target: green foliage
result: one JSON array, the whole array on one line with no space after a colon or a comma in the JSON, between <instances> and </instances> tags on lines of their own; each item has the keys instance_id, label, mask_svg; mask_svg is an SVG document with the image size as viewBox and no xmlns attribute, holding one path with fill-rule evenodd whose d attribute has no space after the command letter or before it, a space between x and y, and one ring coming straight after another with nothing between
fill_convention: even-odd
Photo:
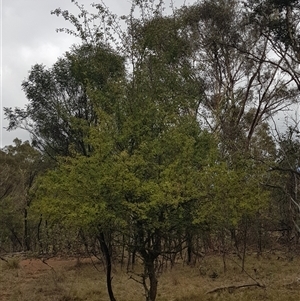
<instances>
[{"instance_id":1,"label":"green foliage","mask_svg":"<svg viewBox=\"0 0 300 301\"><path fill-rule=\"evenodd\" d=\"M113 136L110 132L98 131L98 135L93 144L94 153L91 157L79 156L62 159L61 163L55 170L49 171L39 184L39 188L36 198L36 204L48 220L52 218L58 221L79 227L87 227L91 225L107 227L113 227L112 221L123 224L132 222L126 218L132 215L138 220L146 220L149 227L158 227L158 213L165 208L174 214L178 214L175 209L179 208L184 203L196 198L198 193L195 187L198 175L206 155L209 151L211 143L208 134L200 132L196 121L188 122L183 120L182 124L174 126L154 139L145 138L136 149L130 153L125 150L117 152L114 145Z\"/></svg>"},{"instance_id":2,"label":"green foliage","mask_svg":"<svg viewBox=\"0 0 300 301\"><path fill-rule=\"evenodd\" d=\"M248 161L244 160L239 164L241 165L231 169L227 164L221 162L204 168L202 175L201 188L203 195L199 202L199 208L196 209L194 223L206 223L214 229L219 230L223 228L230 230L237 227L244 217L253 217L258 212L266 208L269 202L269 193L263 188L264 179L266 175L262 169L251 160Z\"/></svg>"},{"instance_id":3,"label":"green foliage","mask_svg":"<svg viewBox=\"0 0 300 301\"><path fill-rule=\"evenodd\" d=\"M299 1L295 0L287 0L283 1L275 0L265 0L261 1L253 0L246 3L246 6L250 8L251 12L251 21L259 25L261 29L266 33L267 31L271 32L273 40L278 43L282 43L285 47L290 48L290 47L296 52L298 52L297 47L297 38L299 34L297 27L298 20L297 15L299 12Z\"/></svg>"},{"instance_id":4,"label":"green foliage","mask_svg":"<svg viewBox=\"0 0 300 301\"><path fill-rule=\"evenodd\" d=\"M32 134L33 144L52 157L59 155L71 155L72 149L85 155L91 151L89 146L85 141L89 131L89 126L98 124L98 117L96 111L100 108L111 113L113 109L113 95L111 89L114 82L119 82L124 76L124 59L107 47L102 45L82 45L74 47L61 58L49 69L39 63L33 66L27 79L21 84L29 103L25 109L19 109L5 108L5 113L10 122L8 129L12 130L18 127L24 128ZM98 93L97 103L92 102L88 93Z\"/></svg>"}]
</instances>

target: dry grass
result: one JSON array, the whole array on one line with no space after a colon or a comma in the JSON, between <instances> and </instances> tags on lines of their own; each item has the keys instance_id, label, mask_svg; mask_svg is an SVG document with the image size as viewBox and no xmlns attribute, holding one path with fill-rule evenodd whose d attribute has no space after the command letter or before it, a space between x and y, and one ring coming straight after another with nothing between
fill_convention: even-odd
<instances>
[{"instance_id":1,"label":"dry grass","mask_svg":"<svg viewBox=\"0 0 300 301\"><path fill-rule=\"evenodd\" d=\"M6 260L4 265L2 265L2 268L7 269L16 269L20 268L20 258L16 257L11 257L13 258L10 258Z\"/></svg>"},{"instance_id":2,"label":"dry grass","mask_svg":"<svg viewBox=\"0 0 300 301\"><path fill-rule=\"evenodd\" d=\"M249 301L259 300L282 301L299 301L300 291L300 258L293 258L280 255L271 254L258 258L249 256L246 265L246 270L249 275L242 273L236 258L232 258L237 264L229 259L227 263L227 272L224 274L221 258L214 256L208 256L197 263L195 267L190 267L179 263L172 269L166 270L159 278L159 287L157 301L206 301L219 300L238 301L242 300ZM97 265L100 271L96 270L89 260L81 260L79 265L75 259L54 259L48 260L44 263L40 260L15 260L20 266L12 264L14 268L8 267L6 262L1 261L0 272L0 301L80 301L84 300L95 301L108 301L105 283L105 276L102 265ZM113 285L117 300L124 301L144 301L142 286L130 278L126 272L117 267L114 272ZM252 277L260 283L265 285L265 289L259 287L241 288L234 290L227 290L206 294L211 290L218 287L254 283Z\"/></svg>"}]
</instances>

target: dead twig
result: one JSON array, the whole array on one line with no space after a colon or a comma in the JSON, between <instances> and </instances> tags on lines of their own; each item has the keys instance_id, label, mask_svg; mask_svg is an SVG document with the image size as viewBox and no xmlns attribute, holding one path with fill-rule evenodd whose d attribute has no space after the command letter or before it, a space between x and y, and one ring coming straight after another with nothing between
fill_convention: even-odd
<instances>
[{"instance_id":1,"label":"dead twig","mask_svg":"<svg viewBox=\"0 0 300 301\"><path fill-rule=\"evenodd\" d=\"M249 287L256 287L265 288L265 285L259 284L261 283L255 282L257 283L248 284L234 285L219 287L213 289L205 293L207 294L216 293L214 292L224 291L226 290L231 293L235 290L237 289Z\"/></svg>"},{"instance_id":2,"label":"dead twig","mask_svg":"<svg viewBox=\"0 0 300 301\"><path fill-rule=\"evenodd\" d=\"M138 280L131 275L130 275L129 279L131 279L140 284L144 285L144 283L143 282ZM142 277L142 274L139 275L138 273L138 276Z\"/></svg>"}]
</instances>

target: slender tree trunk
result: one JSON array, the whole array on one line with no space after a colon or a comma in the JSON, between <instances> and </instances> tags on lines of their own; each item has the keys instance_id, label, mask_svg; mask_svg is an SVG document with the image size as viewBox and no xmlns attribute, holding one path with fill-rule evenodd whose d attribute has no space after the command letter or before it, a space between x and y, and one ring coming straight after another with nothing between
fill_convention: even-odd
<instances>
[{"instance_id":1,"label":"slender tree trunk","mask_svg":"<svg viewBox=\"0 0 300 301\"><path fill-rule=\"evenodd\" d=\"M263 229L262 222L260 217L258 213L257 219L258 223L257 228L258 226L258 258L262 253L262 248L263 250L262 242L262 238L263 232L262 234Z\"/></svg>"},{"instance_id":2,"label":"slender tree trunk","mask_svg":"<svg viewBox=\"0 0 300 301\"><path fill-rule=\"evenodd\" d=\"M187 264L190 265L192 261L192 252L193 248L192 243L192 236L191 234L187 234Z\"/></svg>"},{"instance_id":3,"label":"slender tree trunk","mask_svg":"<svg viewBox=\"0 0 300 301\"><path fill-rule=\"evenodd\" d=\"M123 269L124 264L125 252L125 235L123 235L122 238L122 248L121 259L121 263L120 261L121 265L121 269Z\"/></svg>"},{"instance_id":4,"label":"slender tree trunk","mask_svg":"<svg viewBox=\"0 0 300 301\"><path fill-rule=\"evenodd\" d=\"M136 257L136 250L135 248L132 252L131 263L131 268L133 271L134 265L135 267Z\"/></svg>"},{"instance_id":5,"label":"slender tree trunk","mask_svg":"<svg viewBox=\"0 0 300 301\"><path fill-rule=\"evenodd\" d=\"M28 219L27 221L28 215L28 211L25 207L24 212L24 237L25 251L29 251L30 249L30 239L28 231Z\"/></svg>"},{"instance_id":6,"label":"slender tree trunk","mask_svg":"<svg viewBox=\"0 0 300 301\"><path fill-rule=\"evenodd\" d=\"M105 237L103 232L100 232L99 237L100 246L103 254L105 258L106 264L106 276L107 288L110 300L111 301L116 301L116 300L113 293L112 284L111 270L112 270L111 258L108 246L105 240Z\"/></svg>"},{"instance_id":7,"label":"slender tree trunk","mask_svg":"<svg viewBox=\"0 0 300 301\"><path fill-rule=\"evenodd\" d=\"M222 234L221 240L222 244L221 249L222 247L222 252L223 268L225 274L227 272L226 257L226 244L225 231L222 230L221 236Z\"/></svg>"},{"instance_id":8,"label":"slender tree trunk","mask_svg":"<svg viewBox=\"0 0 300 301\"><path fill-rule=\"evenodd\" d=\"M233 241L234 247L237 253L237 255L240 259L241 257L239 248L239 244L236 233L236 229L232 229L230 230L231 236L231 240Z\"/></svg>"},{"instance_id":9,"label":"slender tree trunk","mask_svg":"<svg viewBox=\"0 0 300 301\"><path fill-rule=\"evenodd\" d=\"M242 264L242 272L246 271L245 270L245 260L246 256L247 240L248 225L248 221L247 218L248 217L244 218L245 225L244 226L244 232L243 243L243 247Z\"/></svg>"},{"instance_id":10,"label":"slender tree trunk","mask_svg":"<svg viewBox=\"0 0 300 301\"><path fill-rule=\"evenodd\" d=\"M131 267L131 254L132 254L130 250L128 250L128 254L127 265L127 272L131 271L132 270Z\"/></svg>"},{"instance_id":11,"label":"slender tree trunk","mask_svg":"<svg viewBox=\"0 0 300 301\"><path fill-rule=\"evenodd\" d=\"M41 252L42 251L43 253L43 246L40 235L41 233L41 232L42 216L41 214L40 218L37 228L37 238L39 246L39 252Z\"/></svg>"}]
</instances>

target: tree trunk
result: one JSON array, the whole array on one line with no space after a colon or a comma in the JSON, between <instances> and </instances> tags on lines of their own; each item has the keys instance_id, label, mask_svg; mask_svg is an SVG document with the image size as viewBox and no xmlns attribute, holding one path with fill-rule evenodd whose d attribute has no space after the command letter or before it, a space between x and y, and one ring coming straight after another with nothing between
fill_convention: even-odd
<instances>
[{"instance_id":1,"label":"tree trunk","mask_svg":"<svg viewBox=\"0 0 300 301\"><path fill-rule=\"evenodd\" d=\"M244 220L244 232L243 243L243 247L242 264L242 272L246 271L245 270L245 260L246 256L247 242L248 223L247 217L245 217Z\"/></svg>"},{"instance_id":2,"label":"tree trunk","mask_svg":"<svg viewBox=\"0 0 300 301\"><path fill-rule=\"evenodd\" d=\"M187 233L187 264L190 265L192 264L192 260L193 246L193 237L191 233Z\"/></svg>"},{"instance_id":3,"label":"tree trunk","mask_svg":"<svg viewBox=\"0 0 300 301\"><path fill-rule=\"evenodd\" d=\"M157 280L155 268L155 264L154 263L155 259L150 257L146 263L145 262L147 270L150 283L149 291L148 292L147 301L155 301L157 293L158 282Z\"/></svg>"},{"instance_id":4,"label":"tree trunk","mask_svg":"<svg viewBox=\"0 0 300 301\"><path fill-rule=\"evenodd\" d=\"M111 272L112 268L110 252L106 242L105 241L104 233L102 232L100 232L99 237L100 246L104 257L105 257L106 265L106 276L107 288L110 300L111 301L116 301L116 300L113 293L112 284Z\"/></svg>"},{"instance_id":5,"label":"tree trunk","mask_svg":"<svg viewBox=\"0 0 300 301\"><path fill-rule=\"evenodd\" d=\"M28 211L25 207L24 212L24 237L25 251L29 251L30 249L30 239L28 231L28 219L27 221L28 215Z\"/></svg>"},{"instance_id":6,"label":"tree trunk","mask_svg":"<svg viewBox=\"0 0 300 301\"><path fill-rule=\"evenodd\" d=\"M39 248L39 253L44 252L43 250L43 246L40 235L41 231L41 226L43 219L42 221L42 216L41 214L40 218L37 228L37 237Z\"/></svg>"}]
</instances>

